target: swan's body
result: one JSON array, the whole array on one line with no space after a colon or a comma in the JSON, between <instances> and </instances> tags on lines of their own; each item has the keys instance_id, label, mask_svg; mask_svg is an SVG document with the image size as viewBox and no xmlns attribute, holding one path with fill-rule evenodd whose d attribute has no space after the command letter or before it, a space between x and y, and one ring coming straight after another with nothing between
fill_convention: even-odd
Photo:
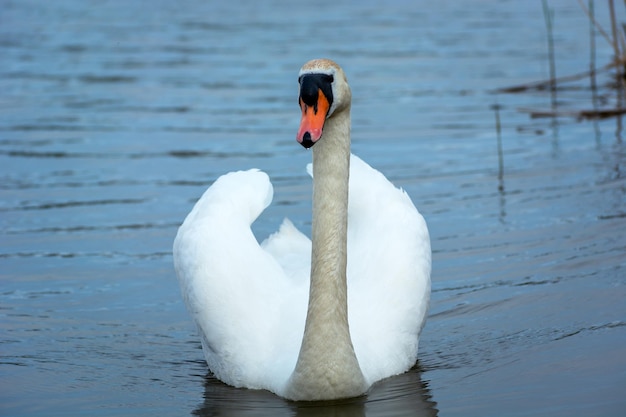
<instances>
[{"instance_id":1,"label":"swan's body","mask_svg":"<svg viewBox=\"0 0 626 417\"><path fill-rule=\"evenodd\" d=\"M313 217L311 241L286 220L278 231L259 246L249 226L271 201L273 192L267 175L257 170L234 172L220 177L199 200L180 228L174 244L174 260L184 299L199 329L207 363L217 378L233 386L268 390L292 400L322 400L362 395L375 381L407 371L416 362L419 335L424 324L430 295L431 251L426 224L406 194L392 185L384 176L350 153L350 91L342 70L330 60L315 60L306 64L300 71L302 122L296 139L306 147L313 146Z\"/></svg>"}]
</instances>

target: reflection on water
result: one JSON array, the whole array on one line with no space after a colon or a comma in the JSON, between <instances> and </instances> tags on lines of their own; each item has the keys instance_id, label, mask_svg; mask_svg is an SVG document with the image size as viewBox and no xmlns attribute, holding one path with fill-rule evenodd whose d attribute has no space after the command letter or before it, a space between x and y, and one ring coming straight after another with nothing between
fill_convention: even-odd
<instances>
[{"instance_id":1,"label":"reflection on water","mask_svg":"<svg viewBox=\"0 0 626 417\"><path fill-rule=\"evenodd\" d=\"M238 389L226 385L208 374L205 381L205 400L202 406L193 411L193 415L202 416L290 416L305 417L330 416L353 417L380 416L408 416L433 417L438 415L437 404L432 399L432 395L426 383L422 381L420 366L416 366L407 373L381 381L373 386L366 396L342 400L318 402L293 402L284 400L267 391Z\"/></svg>"}]
</instances>

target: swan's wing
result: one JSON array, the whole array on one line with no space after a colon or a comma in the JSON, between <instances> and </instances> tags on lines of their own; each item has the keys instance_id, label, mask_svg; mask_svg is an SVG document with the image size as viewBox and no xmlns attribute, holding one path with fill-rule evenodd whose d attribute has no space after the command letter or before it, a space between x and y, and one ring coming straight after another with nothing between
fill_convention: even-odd
<instances>
[{"instance_id":1,"label":"swan's wing","mask_svg":"<svg viewBox=\"0 0 626 417\"><path fill-rule=\"evenodd\" d=\"M425 221L405 192L392 185L384 176L357 157L352 155L351 159L348 224L348 258L349 318L353 343L362 369L367 379L373 381L405 371L414 364L417 356L418 339L426 317L430 295L431 252L429 235Z\"/></svg>"},{"instance_id":2,"label":"swan's wing","mask_svg":"<svg viewBox=\"0 0 626 417\"><path fill-rule=\"evenodd\" d=\"M201 333L203 348L209 367L220 380L232 385L277 390L281 379L285 379L294 367L303 330L306 304L281 267L271 254L260 247L249 227L271 200L273 192L268 176L263 172L252 170L229 173L219 178L201 197L180 227L174 243L174 264L185 302ZM299 310L296 303L302 303Z\"/></svg>"}]
</instances>

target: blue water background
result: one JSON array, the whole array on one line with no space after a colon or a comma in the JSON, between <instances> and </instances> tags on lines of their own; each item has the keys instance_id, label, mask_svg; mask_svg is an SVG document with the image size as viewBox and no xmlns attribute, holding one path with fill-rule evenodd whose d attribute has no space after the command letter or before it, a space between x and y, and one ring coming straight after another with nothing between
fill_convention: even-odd
<instances>
[{"instance_id":1,"label":"blue water background","mask_svg":"<svg viewBox=\"0 0 626 417\"><path fill-rule=\"evenodd\" d=\"M155 1L1 0L0 15L0 416L133 415L329 415L328 407L346 415L514 416L519 415L617 416L626 413L626 186L623 119L577 120L577 110L624 106L609 72L598 73L595 100L589 76L559 85L555 96L545 87L516 94L496 93L495 89L547 79L549 72L547 32L541 1L324 1ZM311 155L294 142L298 123L297 74L301 64L314 57L332 57L344 67L353 90L353 151L407 191L428 221L433 247L433 288L430 316L421 340L418 366L407 374L377 386L368 397L345 403L304 409L267 394L226 388L208 374L195 329L185 310L173 270L171 246L178 226L206 187L224 172L255 167L269 172L275 187L274 202L253 227L262 240L288 216L301 230L310 231L311 186L304 168ZM547 1L552 14L557 76L583 73L612 61L611 45L595 30L595 59L591 52L589 20L576 1ZM596 1L596 20L610 33L607 5ZM532 118L532 111L555 111L560 117ZM617 1L618 18L624 22L624 6ZM498 156L498 117L502 154Z\"/></svg>"}]
</instances>

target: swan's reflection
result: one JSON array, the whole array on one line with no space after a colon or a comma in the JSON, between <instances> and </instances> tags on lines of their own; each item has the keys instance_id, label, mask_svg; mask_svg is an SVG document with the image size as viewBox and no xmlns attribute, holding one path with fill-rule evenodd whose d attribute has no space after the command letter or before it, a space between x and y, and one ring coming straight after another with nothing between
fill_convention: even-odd
<instances>
[{"instance_id":1,"label":"swan's reflection","mask_svg":"<svg viewBox=\"0 0 626 417\"><path fill-rule=\"evenodd\" d=\"M327 416L363 417L386 416L437 416L438 411L427 384L421 380L421 369L416 365L407 373L378 382L370 390L366 396L344 400L324 402L290 402L282 399L267 391L236 389L226 385L209 374L205 379L205 401L192 414L199 416L296 416L300 417Z\"/></svg>"}]
</instances>

